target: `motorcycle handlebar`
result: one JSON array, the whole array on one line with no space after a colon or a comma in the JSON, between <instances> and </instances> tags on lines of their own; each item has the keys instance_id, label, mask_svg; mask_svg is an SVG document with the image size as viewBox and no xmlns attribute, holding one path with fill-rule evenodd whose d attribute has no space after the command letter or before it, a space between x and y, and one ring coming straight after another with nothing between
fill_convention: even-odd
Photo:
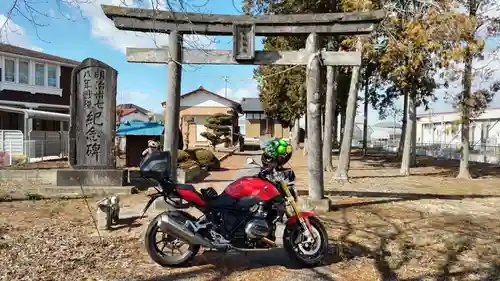
<instances>
[{"instance_id":1,"label":"motorcycle handlebar","mask_svg":"<svg viewBox=\"0 0 500 281\"><path fill-rule=\"evenodd\" d=\"M262 167L259 173L259 176L264 177L270 174L275 170L279 172L282 172L284 176L284 178L290 181L294 181L295 179L295 174L293 170L289 168L281 168L277 167L274 165L270 165L267 167Z\"/></svg>"},{"instance_id":2,"label":"motorcycle handlebar","mask_svg":"<svg viewBox=\"0 0 500 281\"><path fill-rule=\"evenodd\" d=\"M269 166L271 167L262 167L259 172L259 175L262 176L266 176L272 172L274 168L275 167Z\"/></svg>"}]
</instances>

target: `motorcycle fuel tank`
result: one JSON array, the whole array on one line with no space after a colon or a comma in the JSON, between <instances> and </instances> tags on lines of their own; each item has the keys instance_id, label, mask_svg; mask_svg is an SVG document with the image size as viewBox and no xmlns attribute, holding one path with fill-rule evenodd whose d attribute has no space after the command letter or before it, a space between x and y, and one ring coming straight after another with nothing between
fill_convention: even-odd
<instances>
[{"instance_id":1,"label":"motorcycle fuel tank","mask_svg":"<svg viewBox=\"0 0 500 281\"><path fill-rule=\"evenodd\" d=\"M256 197L261 200L266 201L270 200L277 196L281 196L278 190L274 185L267 181L259 178L253 177L244 177L235 181L226 187L225 193L234 198L252 197Z\"/></svg>"}]
</instances>

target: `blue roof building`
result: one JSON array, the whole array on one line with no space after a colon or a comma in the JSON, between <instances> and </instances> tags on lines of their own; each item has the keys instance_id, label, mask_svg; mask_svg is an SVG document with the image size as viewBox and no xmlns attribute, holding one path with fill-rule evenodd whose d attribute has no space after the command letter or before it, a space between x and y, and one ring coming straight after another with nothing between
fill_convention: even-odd
<instances>
[{"instance_id":1,"label":"blue roof building","mask_svg":"<svg viewBox=\"0 0 500 281\"><path fill-rule=\"evenodd\" d=\"M132 135L139 136L159 136L157 137L163 136L164 132L164 125L158 122L154 122L126 121L120 125L116 133L117 136L128 136Z\"/></svg>"}]
</instances>

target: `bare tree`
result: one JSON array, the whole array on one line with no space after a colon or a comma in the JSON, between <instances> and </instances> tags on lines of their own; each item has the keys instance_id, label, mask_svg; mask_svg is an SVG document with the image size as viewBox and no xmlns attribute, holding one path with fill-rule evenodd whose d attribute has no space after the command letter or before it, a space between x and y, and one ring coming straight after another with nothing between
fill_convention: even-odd
<instances>
[{"instance_id":1,"label":"bare tree","mask_svg":"<svg viewBox=\"0 0 500 281\"><path fill-rule=\"evenodd\" d=\"M2 36L11 33L19 33L19 31L9 26L18 19L26 20L34 29L38 40L46 42L40 32L42 29L50 26L50 21L54 19L63 19L73 22L86 18L82 8L86 5L97 5L97 0L51 0L47 1L31 0L3 0L12 2L7 11L5 21L0 23L0 42L9 43L9 38ZM167 10L175 12L195 12L202 13L207 12L206 7L210 0L208 0L201 5L196 5L192 4L188 1L180 0L120 0L119 6L130 7L131 6L156 10ZM198 35L194 32L184 40L185 44L190 48L205 49L209 46L217 42L214 37ZM153 35L157 30L153 27L148 35L156 47L162 47L157 41L156 36ZM80 19L72 17L65 12L65 8L73 9L78 12ZM47 10L45 5L54 3L58 11ZM191 66L192 68L199 69L199 66ZM204 37L204 41L199 39Z\"/></svg>"}]
</instances>

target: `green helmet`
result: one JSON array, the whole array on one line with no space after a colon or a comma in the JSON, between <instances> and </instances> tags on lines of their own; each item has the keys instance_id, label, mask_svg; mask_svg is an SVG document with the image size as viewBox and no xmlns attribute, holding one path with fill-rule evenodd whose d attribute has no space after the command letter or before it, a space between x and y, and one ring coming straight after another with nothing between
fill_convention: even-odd
<instances>
[{"instance_id":1,"label":"green helmet","mask_svg":"<svg viewBox=\"0 0 500 281\"><path fill-rule=\"evenodd\" d=\"M283 139L275 139L268 142L264 149L262 157L262 161L264 164L268 164L272 162L276 162L277 164L282 165L289 161L291 157L292 153L292 147L287 140Z\"/></svg>"}]
</instances>

